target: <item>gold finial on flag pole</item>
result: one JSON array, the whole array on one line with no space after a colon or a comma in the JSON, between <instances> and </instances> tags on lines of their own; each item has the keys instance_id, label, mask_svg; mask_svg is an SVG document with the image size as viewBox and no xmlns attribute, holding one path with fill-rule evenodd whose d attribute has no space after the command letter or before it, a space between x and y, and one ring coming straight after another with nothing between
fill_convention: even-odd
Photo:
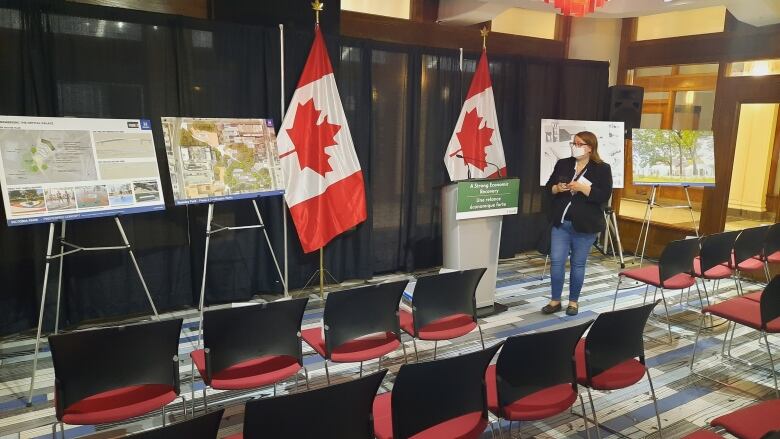
<instances>
[{"instance_id":1,"label":"gold finial on flag pole","mask_svg":"<svg viewBox=\"0 0 780 439\"><path fill-rule=\"evenodd\" d=\"M487 28L487 26L483 26L483 27L480 31L483 41L483 49L486 49L486 39L490 31Z\"/></svg>"},{"instance_id":2,"label":"gold finial on flag pole","mask_svg":"<svg viewBox=\"0 0 780 439\"><path fill-rule=\"evenodd\" d=\"M319 22L319 16L320 12L324 10L324 6L326 5L318 0L316 0L311 3L312 8L315 12L315 17L316 23L318 26Z\"/></svg>"}]
</instances>

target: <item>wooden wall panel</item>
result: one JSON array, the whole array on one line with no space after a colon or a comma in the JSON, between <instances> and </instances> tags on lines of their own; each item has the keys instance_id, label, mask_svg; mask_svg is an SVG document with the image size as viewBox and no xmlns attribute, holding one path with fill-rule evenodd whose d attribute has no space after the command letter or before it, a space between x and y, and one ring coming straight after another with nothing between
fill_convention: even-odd
<instances>
[{"instance_id":1,"label":"wooden wall panel","mask_svg":"<svg viewBox=\"0 0 780 439\"><path fill-rule=\"evenodd\" d=\"M160 13L179 15L205 19L209 17L208 10L208 0L66 0L72 2L137 10Z\"/></svg>"},{"instance_id":2,"label":"wooden wall panel","mask_svg":"<svg viewBox=\"0 0 780 439\"><path fill-rule=\"evenodd\" d=\"M481 26L461 27L419 22L347 11L341 11L341 34L347 36L394 43L453 49L462 48L467 51L481 51L482 43L479 32ZM488 39L489 52L496 54L507 54L546 58L565 58L565 43L561 41L542 39L498 33L491 33Z\"/></svg>"}]
</instances>

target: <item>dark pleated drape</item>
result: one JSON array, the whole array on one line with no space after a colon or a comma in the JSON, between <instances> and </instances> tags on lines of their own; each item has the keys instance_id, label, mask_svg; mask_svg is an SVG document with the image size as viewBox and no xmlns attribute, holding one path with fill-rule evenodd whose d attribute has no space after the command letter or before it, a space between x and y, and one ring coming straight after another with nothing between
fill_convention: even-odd
<instances>
[{"instance_id":1,"label":"dark pleated drape","mask_svg":"<svg viewBox=\"0 0 780 439\"><path fill-rule=\"evenodd\" d=\"M284 84L281 88L279 29L229 24L54 1L0 0L0 115L148 118L153 121L161 175L167 180L167 166L159 123L161 116L265 117L281 125L281 92L289 102L311 46L312 31L285 31ZM461 74L457 51L392 45L325 34L347 119L367 184L368 220L326 246L326 267L339 280L368 278L375 274L431 267L441 264L440 187L448 182L442 159L476 64L476 54L467 54ZM538 186L540 117L601 119L609 71L606 63L489 56L509 175L521 178L520 214L505 218L501 252L503 258L536 247L546 223L543 207L546 199ZM202 278L207 206L197 205L121 218L154 300L161 311L196 306ZM126 252L99 252L66 257L63 269L61 326L150 312L145 295ZM36 326L49 225L7 227L3 216L0 232L0 335L22 331ZM246 300L259 293L280 294L283 289L261 230L215 234L211 240L206 286L208 303ZM112 217L67 223L67 240L85 245L115 245L121 240ZM318 253L303 254L291 220L287 217L290 288L300 288L318 267ZM274 197L257 199L271 242L280 258L284 241L282 199ZM258 221L250 201L215 204L214 222L223 225L246 225ZM51 267L45 326L52 328L59 264ZM171 189L165 186L166 199L171 200Z\"/></svg>"}]
</instances>

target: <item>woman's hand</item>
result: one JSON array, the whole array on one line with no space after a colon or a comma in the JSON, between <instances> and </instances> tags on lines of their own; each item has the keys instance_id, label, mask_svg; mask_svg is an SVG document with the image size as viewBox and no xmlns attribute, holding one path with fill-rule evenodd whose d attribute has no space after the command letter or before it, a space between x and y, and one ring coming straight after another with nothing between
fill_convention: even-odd
<instances>
[{"instance_id":1,"label":"woman's hand","mask_svg":"<svg viewBox=\"0 0 780 439\"><path fill-rule=\"evenodd\" d=\"M578 191L582 193L587 197L590 193L591 186L578 181L573 181L568 184L568 189L575 195Z\"/></svg>"},{"instance_id":2,"label":"woman's hand","mask_svg":"<svg viewBox=\"0 0 780 439\"><path fill-rule=\"evenodd\" d=\"M569 185L566 183L558 183L552 187L552 191L554 194L558 194L569 190Z\"/></svg>"}]
</instances>

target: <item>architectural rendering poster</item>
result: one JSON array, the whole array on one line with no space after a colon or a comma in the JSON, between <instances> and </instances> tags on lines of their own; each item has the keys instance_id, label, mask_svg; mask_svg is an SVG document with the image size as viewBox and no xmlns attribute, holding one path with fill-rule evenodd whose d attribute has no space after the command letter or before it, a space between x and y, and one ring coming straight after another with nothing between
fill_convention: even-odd
<instances>
[{"instance_id":1,"label":"architectural rendering poster","mask_svg":"<svg viewBox=\"0 0 780 439\"><path fill-rule=\"evenodd\" d=\"M632 151L633 183L637 185L715 186L714 145L714 138L712 131L644 129L633 129Z\"/></svg>"},{"instance_id":2,"label":"architectural rendering poster","mask_svg":"<svg viewBox=\"0 0 780 439\"><path fill-rule=\"evenodd\" d=\"M135 119L105 119L26 117L0 116L0 181L6 217L8 225L18 225L93 217L117 215L164 209L164 202L150 121Z\"/></svg>"},{"instance_id":3,"label":"architectural rendering poster","mask_svg":"<svg viewBox=\"0 0 780 439\"><path fill-rule=\"evenodd\" d=\"M271 120L259 119L229 119L164 117L162 123L166 150L175 204L209 203L217 201L281 194L284 188L274 127Z\"/></svg>"}]
</instances>

